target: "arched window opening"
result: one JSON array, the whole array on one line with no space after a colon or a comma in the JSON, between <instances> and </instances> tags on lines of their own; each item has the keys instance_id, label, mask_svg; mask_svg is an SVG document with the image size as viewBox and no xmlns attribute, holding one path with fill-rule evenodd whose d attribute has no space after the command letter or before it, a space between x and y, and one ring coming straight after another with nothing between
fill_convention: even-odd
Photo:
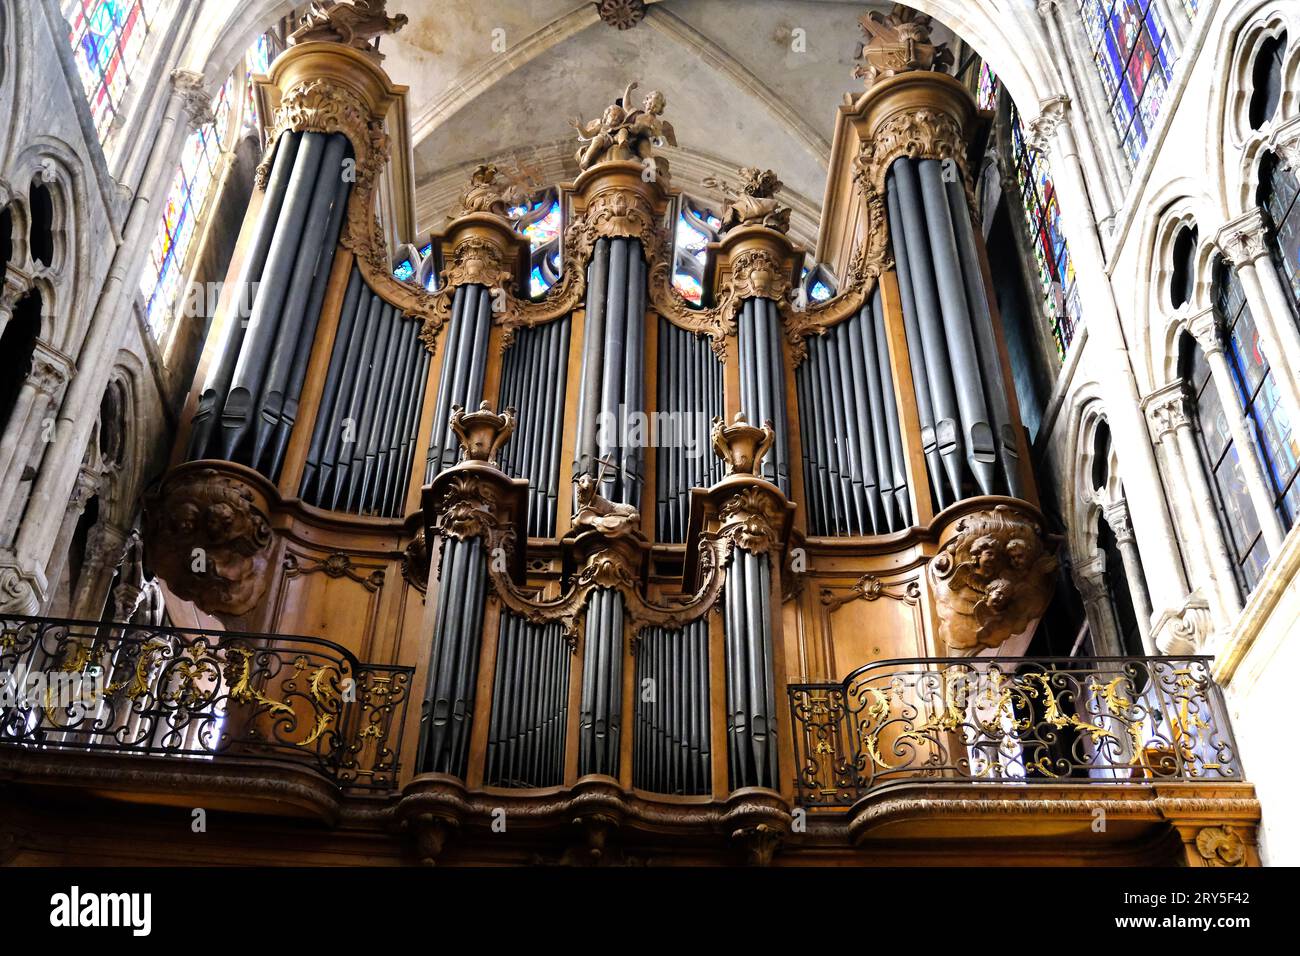
<instances>
[{"instance_id":1,"label":"arched window opening","mask_svg":"<svg viewBox=\"0 0 1300 956\"><path fill-rule=\"evenodd\" d=\"M1160 112L1176 58L1159 5L1155 0L1078 0L1079 10L1102 84L1108 109L1123 152L1132 167L1140 159Z\"/></svg>"},{"instance_id":2,"label":"arched window opening","mask_svg":"<svg viewBox=\"0 0 1300 956\"><path fill-rule=\"evenodd\" d=\"M100 503L97 494L89 500L77 521L69 544L65 577L67 590L63 598L66 602L64 612L70 615L74 610L72 606L80 577L85 566L87 546L92 529L98 524L100 516Z\"/></svg>"},{"instance_id":3,"label":"arched window opening","mask_svg":"<svg viewBox=\"0 0 1300 956\"><path fill-rule=\"evenodd\" d=\"M133 72L139 64L147 33L156 23L156 15L162 0L71 0L65 7L76 66L89 103L99 140L102 144L107 138Z\"/></svg>"},{"instance_id":4,"label":"arched window opening","mask_svg":"<svg viewBox=\"0 0 1300 956\"><path fill-rule=\"evenodd\" d=\"M13 225L11 209L7 206L0 210L0 277L3 276L12 257L12 229Z\"/></svg>"},{"instance_id":5,"label":"arched window opening","mask_svg":"<svg viewBox=\"0 0 1300 956\"><path fill-rule=\"evenodd\" d=\"M1300 181L1293 172L1283 167L1274 154L1270 153L1263 158L1260 170L1260 182L1257 196L1258 204L1264 212L1270 226L1271 251L1289 289L1296 314L1300 316L1300 201Z\"/></svg>"},{"instance_id":6,"label":"arched window opening","mask_svg":"<svg viewBox=\"0 0 1300 956\"><path fill-rule=\"evenodd\" d=\"M52 197L48 187L38 179L32 181L29 191L30 224L29 231L29 249L33 260L48 267L52 262L54 254L54 206Z\"/></svg>"},{"instance_id":7,"label":"arched window opening","mask_svg":"<svg viewBox=\"0 0 1300 956\"><path fill-rule=\"evenodd\" d=\"M838 285L837 281L828 268L822 263L818 263L810 267L805 267L801 275L801 287L805 302L813 303L826 301L837 295Z\"/></svg>"},{"instance_id":8,"label":"arched window opening","mask_svg":"<svg viewBox=\"0 0 1300 956\"><path fill-rule=\"evenodd\" d=\"M1194 226L1184 226L1178 230L1173 246L1170 291L1171 301L1174 309L1178 309L1192 299L1196 276L1195 261L1198 239L1198 229Z\"/></svg>"},{"instance_id":9,"label":"arched window opening","mask_svg":"<svg viewBox=\"0 0 1300 956\"><path fill-rule=\"evenodd\" d=\"M529 292L533 298L540 297L559 280L561 272L561 253L562 213L557 192L554 188L543 191L530 201L509 209L510 218L514 221L515 229L528 239L530 247Z\"/></svg>"},{"instance_id":10,"label":"arched window opening","mask_svg":"<svg viewBox=\"0 0 1300 956\"><path fill-rule=\"evenodd\" d=\"M1201 464L1213 493L1220 531L1233 559L1236 582L1242 594L1248 594L1259 581L1269 557L1267 546L1244 479L1237 449L1232 437L1219 393L1212 380L1212 373L1204 353L1189 335L1183 334L1180 344L1180 369L1189 390L1190 413L1194 423Z\"/></svg>"},{"instance_id":11,"label":"arched window opening","mask_svg":"<svg viewBox=\"0 0 1300 956\"><path fill-rule=\"evenodd\" d=\"M1252 90L1248 110L1248 119L1251 129L1258 130L1273 117L1281 98L1283 60L1287 47L1287 33L1284 29L1279 35L1266 39L1259 47L1252 68Z\"/></svg>"},{"instance_id":12,"label":"arched window opening","mask_svg":"<svg viewBox=\"0 0 1300 956\"><path fill-rule=\"evenodd\" d=\"M0 435L7 430L21 388L31 369L32 357L41 325L41 298L39 292L33 290L17 302L11 318L0 337Z\"/></svg>"},{"instance_id":13,"label":"arched window opening","mask_svg":"<svg viewBox=\"0 0 1300 956\"><path fill-rule=\"evenodd\" d=\"M1226 337L1227 354L1243 415L1250 424L1258 442L1264 472L1274 498L1274 507L1284 528L1290 528L1300 510L1300 484L1297 479L1300 438L1284 407L1274 375L1260 348L1258 332L1236 272L1223 262L1219 262L1215 273L1215 306Z\"/></svg>"},{"instance_id":14,"label":"arched window opening","mask_svg":"<svg viewBox=\"0 0 1300 956\"><path fill-rule=\"evenodd\" d=\"M163 209L163 218L150 253L150 264L142 274L140 290L144 298L147 325L155 338L160 340L169 327L175 309L182 299L182 284L211 209L224 158L234 147L245 124L248 97L239 97L238 83L247 81L251 62L261 62L268 48L259 40L248 49L242 63L232 72L212 101L213 120L201 126L189 135L183 147L181 160Z\"/></svg>"},{"instance_id":15,"label":"arched window opening","mask_svg":"<svg viewBox=\"0 0 1300 956\"><path fill-rule=\"evenodd\" d=\"M1109 460L1111 445L1110 430L1107 422L1103 419L1098 424L1093 436L1092 461L1090 473L1091 487L1095 489L1104 488L1108 481L1110 471Z\"/></svg>"},{"instance_id":16,"label":"arched window opening","mask_svg":"<svg viewBox=\"0 0 1300 956\"><path fill-rule=\"evenodd\" d=\"M106 466L120 466L124 460L125 440L125 394L121 381L114 381L109 386L102 397L99 415L98 446L101 459Z\"/></svg>"},{"instance_id":17,"label":"arched window opening","mask_svg":"<svg viewBox=\"0 0 1300 956\"><path fill-rule=\"evenodd\" d=\"M709 242L716 241L720 235L721 220L714 212L690 198L682 196L675 233L674 270L672 284L690 304L697 306L702 305L704 292L703 287L704 272L707 261L707 246Z\"/></svg>"}]
</instances>

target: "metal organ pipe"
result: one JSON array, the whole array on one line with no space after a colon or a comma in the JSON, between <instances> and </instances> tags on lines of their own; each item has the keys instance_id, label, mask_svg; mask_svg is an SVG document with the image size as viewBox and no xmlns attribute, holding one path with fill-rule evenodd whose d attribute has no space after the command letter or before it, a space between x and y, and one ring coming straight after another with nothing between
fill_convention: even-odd
<instances>
[{"instance_id":1,"label":"metal organ pipe","mask_svg":"<svg viewBox=\"0 0 1300 956\"><path fill-rule=\"evenodd\" d=\"M355 267L349 281L298 493L306 503L327 509L389 517L402 515L412 464L413 445L423 402L430 355L418 338L419 320L405 317L371 291Z\"/></svg>"},{"instance_id":2,"label":"metal organ pipe","mask_svg":"<svg viewBox=\"0 0 1300 956\"><path fill-rule=\"evenodd\" d=\"M624 630L622 593L600 587L590 594L583 645L583 680L579 720L579 775L600 774L617 777L619 772Z\"/></svg>"},{"instance_id":3,"label":"metal organ pipe","mask_svg":"<svg viewBox=\"0 0 1300 956\"><path fill-rule=\"evenodd\" d=\"M759 424L771 420L777 436L772 452L763 462L763 476L779 486L785 494L789 495L788 426L786 407L784 365L780 342L780 321L776 302L765 298L750 298L742 303L738 332L741 393L741 406L749 421Z\"/></svg>"},{"instance_id":4,"label":"metal organ pipe","mask_svg":"<svg viewBox=\"0 0 1300 956\"><path fill-rule=\"evenodd\" d=\"M708 621L700 619L677 631L654 627L643 629L635 649L635 698L632 786L648 791L686 795L706 795L711 789L707 651Z\"/></svg>"},{"instance_id":5,"label":"metal organ pipe","mask_svg":"<svg viewBox=\"0 0 1300 956\"><path fill-rule=\"evenodd\" d=\"M923 433L926 425L925 398L932 399L935 424L935 448L923 437L931 486L940 509L973 494L1022 493L1018 448L973 226L961 182L946 183L940 161L901 159L894 161L887 183L891 239L898 267L904 319Z\"/></svg>"},{"instance_id":6,"label":"metal organ pipe","mask_svg":"<svg viewBox=\"0 0 1300 956\"><path fill-rule=\"evenodd\" d=\"M446 351L443 362L427 459L425 481L430 481L440 471L456 463L459 447L449 425L451 407L457 404L470 411L480 403L486 370L488 337L490 330L492 290L478 284L469 283L456 287L453 294L452 315L444 339Z\"/></svg>"},{"instance_id":7,"label":"metal organ pipe","mask_svg":"<svg viewBox=\"0 0 1300 956\"><path fill-rule=\"evenodd\" d=\"M504 355L498 408L516 408L518 416L515 434L503 450L501 464L506 473L529 480L529 505L528 534L533 537L554 537L556 525L558 492L558 460L564 420L564 403L568 358L570 319L566 317L534 328L518 329L513 343Z\"/></svg>"},{"instance_id":8,"label":"metal organ pipe","mask_svg":"<svg viewBox=\"0 0 1300 956\"><path fill-rule=\"evenodd\" d=\"M807 359L796 371L796 386L801 424L809 530L814 535L867 535L892 533L908 527L912 520L888 345L885 336L880 296L878 289L856 314L807 341Z\"/></svg>"}]
</instances>

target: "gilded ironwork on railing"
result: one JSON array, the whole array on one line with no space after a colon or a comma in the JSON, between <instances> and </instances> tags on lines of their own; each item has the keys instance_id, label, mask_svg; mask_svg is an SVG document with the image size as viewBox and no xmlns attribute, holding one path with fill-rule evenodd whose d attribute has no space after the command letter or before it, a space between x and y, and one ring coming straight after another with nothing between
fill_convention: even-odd
<instances>
[{"instance_id":1,"label":"gilded ironwork on railing","mask_svg":"<svg viewBox=\"0 0 1300 956\"><path fill-rule=\"evenodd\" d=\"M1117 783L1140 780L1219 781L1244 779L1219 686L1211 680L1207 657L1098 658L936 658L882 661L856 670L842 682L789 685L798 801L805 806L847 806L872 791L907 782L1022 785L1044 782Z\"/></svg>"},{"instance_id":2,"label":"gilded ironwork on railing","mask_svg":"<svg viewBox=\"0 0 1300 956\"><path fill-rule=\"evenodd\" d=\"M344 789L383 790L396 788L403 722L413 668L361 663L342 646L316 638L2 615L0 619L0 744L38 749L109 751L123 754L218 759L224 756L306 764Z\"/></svg>"}]
</instances>

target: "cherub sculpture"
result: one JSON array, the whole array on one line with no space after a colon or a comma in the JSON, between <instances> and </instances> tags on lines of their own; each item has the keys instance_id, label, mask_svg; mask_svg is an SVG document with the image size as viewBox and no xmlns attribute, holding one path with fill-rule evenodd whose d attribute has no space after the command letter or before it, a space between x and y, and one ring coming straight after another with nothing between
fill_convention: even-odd
<instances>
[{"instance_id":1,"label":"cherub sculpture","mask_svg":"<svg viewBox=\"0 0 1300 956\"><path fill-rule=\"evenodd\" d=\"M761 225L783 233L788 231L791 211L789 207L783 206L775 199L775 193L781 189L783 184L772 170L760 170L756 167L743 167L738 170L742 185L739 191L715 177L710 176L703 179L704 185L721 191L725 200L720 229L723 234L738 226Z\"/></svg>"},{"instance_id":2,"label":"cherub sculpture","mask_svg":"<svg viewBox=\"0 0 1300 956\"><path fill-rule=\"evenodd\" d=\"M666 178L667 162L654 156L653 150L656 145L678 145L672 124L661 118L666 102L661 92L651 91L645 96L641 109L630 109L629 104L637 84L633 82L626 87L623 97L605 109L600 119L584 123L579 117L571 118L570 123L578 131L580 145L574 157L582 171L606 161L629 160L653 165L659 178Z\"/></svg>"},{"instance_id":3,"label":"cherub sculpture","mask_svg":"<svg viewBox=\"0 0 1300 956\"><path fill-rule=\"evenodd\" d=\"M573 528L593 528L611 537L618 537L633 533L640 527L640 514L633 505L611 502L598 493L598 480L590 474L583 474L576 480L576 491L578 510L573 519Z\"/></svg>"}]
</instances>

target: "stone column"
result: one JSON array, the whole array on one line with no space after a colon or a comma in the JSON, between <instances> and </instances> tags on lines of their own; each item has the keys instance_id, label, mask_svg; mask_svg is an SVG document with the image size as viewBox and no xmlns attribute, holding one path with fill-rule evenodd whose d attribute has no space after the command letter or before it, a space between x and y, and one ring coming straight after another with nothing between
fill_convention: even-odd
<instances>
[{"instance_id":1,"label":"stone column","mask_svg":"<svg viewBox=\"0 0 1300 956\"><path fill-rule=\"evenodd\" d=\"M43 573L46 583L46 591L41 600L43 606L48 605L49 589L56 586L63 573L68 561L68 554L77 525L89 502L103 487L103 474L97 469L83 465L79 470L68 501L62 512L58 533L48 559L43 565ZM77 581L69 581L69 607L68 616L74 616ZM88 539L86 548L89 552L92 541Z\"/></svg>"},{"instance_id":2,"label":"stone column","mask_svg":"<svg viewBox=\"0 0 1300 956\"><path fill-rule=\"evenodd\" d=\"M1256 208L1222 226L1214 241L1236 269L1260 336L1261 344L1286 398L1293 421L1300 404L1300 331L1297 327L1289 294L1283 286L1270 255L1266 227L1262 211Z\"/></svg>"},{"instance_id":3,"label":"stone column","mask_svg":"<svg viewBox=\"0 0 1300 956\"><path fill-rule=\"evenodd\" d=\"M1143 405L1150 419L1153 436L1164 448L1168 465L1166 473L1177 486L1182 478L1190 494L1190 501L1179 493L1172 496L1182 516L1183 541L1195 540L1199 544L1205 577L1212 583L1211 591L1217 598L1212 605L1214 619L1217 627L1228 629L1241 608L1234 563L1228 552L1216 515L1216 509L1186 412L1186 398L1183 382L1177 381L1158 389L1143 399ZM1183 599L1162 606L1183 606Z\"/></svg>"},{"instance_id":4,"label":"stone column","mask_svg":"<svg viewBox=\"0 0 1300 956\"><path fill-rule=\"evenodd\" d=\"M1040 116L1028 124L1032 140L1047 147L1062 211L1062 228L1069 243L1078 277L1078 287L1088 331L1082 358L1107 397L1107 412L1140 550L1150 558L1146 576L1154 607L1180 606L1188 592L1180 563L1173 558L1179 553L1163 489L1159 482L1156 458L1140 402L1137 384L1095 224L1090 221L1084 173L1070 123L1064 122L1069 100L1059 97L1043 102Z\"/></svg>"},{"instance_id":5,"label":"stone column","mask_svg":"<svg viewBox=\"0 0 1300 956\"><path fill-rule=\"evenodd\" d=\"M204 89L202 75L186 71L173 71L171 96L153 138L154 152L132 205L116 252L85 335L77 350L77 373L72 380L59 415L56 440L46 456L27 508L27 517L18 533L16 549L20 565L43 565L48 560L59 532L66 502L77 479L78 467L97 418L88 411L96 408L125 329L129 326L130 304L160 216L186 136L191 129L210 116L210 94Z\"/></svg>"},{"instance_id":6,"label":"stone column","mask_svg":"<svg viewBox=\"0 0 1300 956\"><path fill-rule=\"evenodd\" d=\"M42 430L52 404L56 402L72 372L72 364L68 357L39 339L34 347L31 370L19 391L8 426L0 442L0 528L10 527L8 517L21 481L23 470L32 457L32 451L38 443L47 439ZM18 521L14 515L13 525Z\"/></svg>"},{"instance_id":7,"label":"stone column","mask_svg":"<svg viewBox=\"0 0 1300 956\"><path fill-rule=\"evenodd\" d=\"M1263 533L1271 554L1275 555L1280 551L1285 534L1274 504L1275 495L1262 469L1260 451L1254 428L1248 425L1242 413L1235 383L1224 354L1222 333L1218 326L1217 314L1212 310L1207 310L1190 319L1189 329L1207 358L1234 443L1238 449L1243 475Z\"/></svg>"},{"instance_id":8,"label":"stone column","mask_svg":"<svg viewBox=\"0 0 1300 956\"><path fill-rule=\"evenodd\" d=\"M1086 561L1075 563L1072 569L1072 578L1083 602L1090 630L1093 635L1093 649L1098 655L1123 656L1126 652L1119 634L1118 624L1109 597L1109 588L1107 583L1105 554L1099 553Z\"/></svg>"},{"instance_id":9,"label":"stone column","mask_svg":"<svg viewBox=\"0 0 1300 956\"><path fill-rule=\"evenodd\" d=\"M1132 530L1126 501L1122 498L1103 506L1102 514L1117 542L1130 595L1133 604L1144 649L1149 656L1158 653L1151 636L1151 626L1152 610L1147 592L1144 570Z\"/></svg>"},{"instance_id":10,"label":"stone column","mask_svg":"<svg viewBox=\"0 0 1300 956\"><path fill-rule=\"evenodd\" d=\"M1082 158L1089 167L1089 180L1099 185L1094 194L1094 210L1099 220L1108 220L1123 201L1126 179L1119 165L1112 124L1102 98L1091 55L1084 50L1077 8L1072 2L1063 19L1059 8L1060 0L1038 0L1037 10L1047 25L1049 37L1056 48L1066 52L1061 72L1068 102L1080 104L1086 142L1092 144Z\"/></svg>"},{"instance_id":11,"label":"stone column","mask_svg":"<svg viewBox=\"0 0 1300 956\"><path fill-rule=\"evenodd\" d=\"M72 582L72 593L70 603L70 616L79 619L98 619L102 613L108 594L112 573L124 558L128 539L127 532L104 519L94 526L88 537L78 581Z\"/></svg>"},{"instance_id":12,"label":"stone column","mask_svg":"<svg viewBox=\"0 0 1300 956\"><path fill-rule=\"evenodd\" d=\"M1172 45L1172 53L1180 58L1186 46L1187 39L1190 34L1192 25L1183 8L1180 0L1153 0L1152 6L1156 8L1165 27L1167 35Z\"/></svg>"}]
</instances>

